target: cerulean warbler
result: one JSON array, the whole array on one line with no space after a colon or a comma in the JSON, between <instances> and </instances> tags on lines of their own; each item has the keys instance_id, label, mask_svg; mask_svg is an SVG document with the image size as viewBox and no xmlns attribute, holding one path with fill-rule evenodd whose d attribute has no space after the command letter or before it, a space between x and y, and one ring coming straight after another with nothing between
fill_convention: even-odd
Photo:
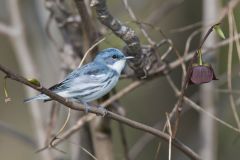
<instances>
[{"instance_id":1,"label":"cerulean warbler","mask_svg":"<svg viewBox=\"0 0 240 160\"><path fill-rule=\"evenodd\" d=\"M94 61L74 70L66 76L66 78L61 82L49 88L53 92L63 97L77 101L85 105L87 112L87 108L90 107L88 103L97 99L107 94L117 83L119 79L121 72L125 66L126 60L134 57L127 57L119 50L115 48L108 48L98 53ZM29 102L35 100L41 100L46 101L51 100L46 94L41 94L24 100L25 102Z\"/></svg>"}]
</instances>

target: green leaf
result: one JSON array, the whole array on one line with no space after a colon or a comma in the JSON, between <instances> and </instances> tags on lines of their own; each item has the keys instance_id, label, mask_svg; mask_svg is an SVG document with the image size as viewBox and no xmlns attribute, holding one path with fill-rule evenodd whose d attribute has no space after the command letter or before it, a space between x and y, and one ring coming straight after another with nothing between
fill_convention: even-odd
<instances>
[{"instance_id":1,"label":"green leaf","mask_svg":"<svg viewBox=\"0 0 240 160\"><path fill-rule=\"evenodd\" d=\"M5 99L5 103L7 103L11 101L11 99L8 95L7 86L6 82L7 80L7 75L4 79L4 89Z\"/></svg>"},{"instance_id":2,"label":"green leaf","mask_svg":"<svg viewBox=\"0 0 240 160\"><path fill-rule=\"evenodd\" d=\"M225 36L220 26L218 25L217 24L214 28L215 32L223 39L225 39Z\"/></svg>"},{"instance_id":3,"label":"green leaf","mask_svg":"<svg viewBox=\"0 0 240 160\"><path fill-rule=\"evenodd\" d=\"M40 83L37 79L33 78L32 79L28 79L29 82L35 85L40 86L42 85Z\"/></svg>"}]
</instances>

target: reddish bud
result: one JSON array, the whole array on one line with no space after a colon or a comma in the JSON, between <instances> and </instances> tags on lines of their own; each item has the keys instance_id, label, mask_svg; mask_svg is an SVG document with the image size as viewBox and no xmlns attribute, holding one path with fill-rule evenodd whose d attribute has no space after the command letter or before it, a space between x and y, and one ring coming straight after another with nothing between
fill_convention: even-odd
<instances>
[{"instance_id":1,"label":"reddish bud","mask_svg":"<svg viewBox=\"0 0 240 160\"><path fill-rule=\"evenodd\" d=\"M217 79L214 72L213 67L212 69L211 65L205 64L201 65L197 64L193 64L190 71L190 75L189 82L187 83L192 84L198 84L207 83L213 80L217 80Z\"/></svg>"}]
</instances>

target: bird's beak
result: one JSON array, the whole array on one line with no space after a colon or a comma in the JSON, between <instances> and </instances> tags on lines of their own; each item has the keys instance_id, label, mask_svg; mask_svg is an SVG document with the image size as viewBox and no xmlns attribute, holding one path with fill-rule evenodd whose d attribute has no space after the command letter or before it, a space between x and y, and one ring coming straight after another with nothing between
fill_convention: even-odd
<instances>
[{"instance_id":1,"label":"bird's beak","mask_svg":"<svg viewBox=\"0 0 240 160\"><path fill-rule=\"evenodd\" d=\"M136 58L132 56L128 56L124 58L127 59L131 59Z\"/></svg>"}]
</instances>

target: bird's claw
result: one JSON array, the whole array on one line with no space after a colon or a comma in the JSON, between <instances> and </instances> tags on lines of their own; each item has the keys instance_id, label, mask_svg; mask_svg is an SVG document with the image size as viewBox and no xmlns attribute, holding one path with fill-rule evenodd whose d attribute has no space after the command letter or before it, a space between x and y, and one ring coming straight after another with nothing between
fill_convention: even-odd
<instances>
[{"instance_id":1,"label":"bird's claw","mask_svg":"<svg viewBox=\"0 0 240 160\"><path fill-rule=\"evenodd\" d=\"M101 106L97 106L97 108L101 113L98 115L102 115L103 118L108 112L105 108ZM90 107L90 105L86 103L84 104L85 108L85 113L87 114L92 107L91 105Z\"/></svg>"},{"instance_id":2,"label":"bird's claw","mask_svg":"<svg viewBox=\"0 0 240 160\"><path fill-rule=\"evenodd\" d=\"M88 113L90 108L92 108L88 105L86 105L85 108L85 113L87 114Z\"/></svg>"},{"instance_id":3,"label":"bird's claw","mask_svg":"<svg viewBox=\"0 0 240 160\"><path fill-rule=\"evenodd\" d=\"M98 109L101 113L102 111L102 117L104 117L108 112L104 107L100 106L98 106Z\"/></svg>"}]
</instances>

